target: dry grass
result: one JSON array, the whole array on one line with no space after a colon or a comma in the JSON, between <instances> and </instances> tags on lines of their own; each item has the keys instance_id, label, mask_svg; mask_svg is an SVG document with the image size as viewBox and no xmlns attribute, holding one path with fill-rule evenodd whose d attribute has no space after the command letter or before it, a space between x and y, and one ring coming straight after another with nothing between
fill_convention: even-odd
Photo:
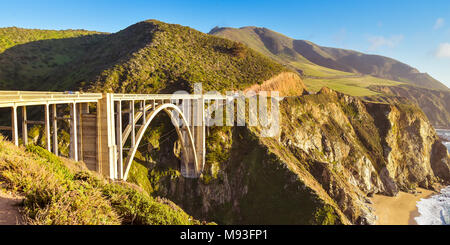
<instances>
[{"instance_id":1,"label":"dry grass","mask_svg":"<svg viewBox=\"0 0 450 245\"><path fill-rule=\"evenodd\" d=\"M100 224L120 224L120 220L118 215L113 210L107 199L103 198L99 190L80 182L69 181L74 174L64 166L61 162L54 159L47 159L15 147L9 143L0 139L0 171L2 179L4 179L9 188L21 193L25 196L24 206L23 210L25 215L25 219L28 224L53 225L62 225L85 224L93 225Z\"/></svg>"},{"instance_id":2,"label":"dry grass","mask_svg":"<svg viewBox=\"0 0 450 245\"><path fill-rule=\"evenodd\" d=\"M252 91L258 93L262 91L278 91L281 96L299 96L305 94L306 88L301 78L297 74L290 72L284 72L264 82L260 85L256 84L244 91L247 92Z\"/></svg>"},{"instance_id":3,"label":"dry grass","mask_svg":"<svg viewBox=\"0 0 450 245\"><path fill-rule=\"evenodd\" d=\"M25 197L22 209L26 223L36 225L106 225L129 224L151 225L192 224L198 223L178 207L174 208L126 184L116 183L110 183L101 177L87 170L83 164L60 158L37 146L30 146L26 149L22 147L18 148L0 137L0 179L5 187L15 193L19 193Z\"/></svg>"}]
</instances>

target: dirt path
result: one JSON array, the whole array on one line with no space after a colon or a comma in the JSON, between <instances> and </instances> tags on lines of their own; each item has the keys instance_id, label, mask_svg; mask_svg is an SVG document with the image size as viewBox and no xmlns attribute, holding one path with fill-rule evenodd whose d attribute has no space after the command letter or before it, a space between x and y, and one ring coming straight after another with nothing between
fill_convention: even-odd
<instances>
[{"instance_id":1,"label":"dirt path","mask_svg":"<svg viewBox=\"0 0 450 245\"><path fill-rule=\"evenodd\" d=\"M22 201L22 199L8 194L0 190L0 225L16 225L21 224L21 216L20 214L18 204L19 206Z\"/></svg>"}]
</instances>

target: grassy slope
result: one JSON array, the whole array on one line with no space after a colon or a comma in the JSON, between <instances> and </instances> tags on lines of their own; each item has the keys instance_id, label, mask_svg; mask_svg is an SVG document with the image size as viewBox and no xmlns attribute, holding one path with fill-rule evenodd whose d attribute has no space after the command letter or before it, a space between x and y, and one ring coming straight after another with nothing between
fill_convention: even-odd
<instances>
[{"instance_id":1,"label":"grassy slope","mask_svg":"<svg viewBox=\"0 0 450 245\"><path fill-rule=\"evenodd\" d=\"M371 76L359 76L355 77L323 78L304 78L303 80L309 91L317 92L324 87L328 87L332 89L349 95L356 96L373 96L381 94L369 88L372 86L376 85L383 86L398 86L402 84L402 83L386 79L379 78Z\"/></svg>"},{"instance_id":2,"label":"grassy slope","mask_svg":"<svg viewBox=\"0 0 450 245\"><path fill-rule=\"evenodd\" d=\"M12 144L0 138L0 183L2 188L6 188L25 196L23 209L26 221L30 224L51 224L55 225L78 224L105 224L109 225L118 224L143 224L152 225L183 224L193 224L198 223L178 207L167 200L155 199L127 184L111 183L92 173L79 163L59 158L39 147L29 146L27 150L16 147Z\"/></svg>"},{"instance_id":3,"label":"grassy slope","mask_svg":"<svg viewBox=\"0 0 450 245\"><path fill-rule=\"evenodd\" d=\"M82 31L58 31L11 28L5 29L0 29L0 89L44 90L52 90L58 88L62 89L74 89L70 84L62 84L60 79L65 70L69 68L72 63L76 62L85 55L89 47L103 38L106 34L98 34L94 32Z\"/></svg>"},{"instance_id":4,"label":"grassy slope","mask_svg":"<svg viewBox=\"0 0 450 245\"><path fill-rule=\"evenodd\" d=\"M244 27L239 29L231 28L221 28L213 29L210 33L214 35L241 42L269 57L276 61L286 65L292 69L299 71L303 75L304 82L310 91L317 92L324 86L329 87L341 92L356 96L365 96L376 95L377 93L367 88L371 85L382 85L389 86L402 84L391 80L379 78L367 75L366 76L357 74L350 71L342 71L338 69L333 69L318 65L305 58L302 53L297 50L296 42L298 41L265 28L248 27ZM332 59L332 57L320 49L314 48L315 52L328 59Z\"/></svg>"},{"instance_id":5,"label":"grassy slope","mask_svg":"<svg viewBox=\"0 0 450 245\"><path fill-rule=\"evenodd\" d=\"M97 91L135 92L144 93L171 92L181 89L190 89L195 82L202 82L205 89L222 91L229 88L242 89L254 84L261 83L287 69L258 53L232 41L208 35L184 26L168 24L153 20L138 23L120 32L109 35L104 34L62 39L37 41L13 47L0 54L0 88L4 89L61 90L88 88Z\"/></svg>"},{"instance_id":6,"label":"grassy slope","mask_svg":"<svg viewBox=\"0 0 450 245\"><path fill-rule=\"evenodd\" d=\"M450 127L448 120L446 120L449 116L446 96L448 89L438 81L426 74L419 73L416 69L395 60L385 57L373 55L366 55L355 51L322 47L310 42L301 40L294 40L283 35L264 28L245 27L240 29L228 28L216 28L211 31L212 34L245 43L250 47L279 62L303 71L303 81L309 91L316 92L325 86L340 92L355 96L360 96L370 100L392 101L396 99L386 97L402 96L420 105L435 126ZM433 91L440 88L440 91Z\"/></svg>"},{"instance_id":7,"label":"grassy slope","mask_svg":"<svg viewBox=\"0 0 450 245\"><path fill-rule=\"evenodd\" d=\"M260 83L287 69L252 50L231 41L201 33L188 27L168 24L156 21L140 22L128 29L141 29L152 32L151 38L146 47L134 53L128 60L105 71L96 81L99 86L110 90L131 92L142 91L154 92L163 91L171 91L181 88L192 88L192 84L196 82L203 83L204 89L223 91L232 87L236 89L243 89L251 85Z\"/></svg>"},{"instance_id":8,"label":"grassy slope","mask_svg":"<svg viewBox=\"0 0 450 245\"><path fill-rule=\"evenodd\" d=\"M295 40L298 52L302 53L307 59L317 64L330 68L337 69L342 71L353 72L398 81L417 86L431 89L442 90L449 90L446 86L426 73L421 73L416 69L408 65L387 57L376 55L370 55L351 50L323 47L307 41Z\"/></svg>"},{"instance_id":9,"label":"grassy slope","mask_svg":"<svg viewBox=\"0 0 450 245\"><path fill-rule=\"evenodd\" d=\"M60 39L69 38L73 38L82 36L96 34L100 34L94 31L78 30L63 30L59 31L53 30L26 29L14 27L10 27L8 28L0 28L0 53L14 46L40 40Z\"/></svg>"},{"instance_id":10,"label":"grassy slope","mask_svg":"<svg viewBox=\"0 0 450 245\"><path fill-rule=\"evenodd\" d=\"M343 76L352 75L352 73L344 72L317 65L309 61L299 53L295 52L293 45L293 39L290 38L278 33L265 29L250 27L245 27L240 29L228 28L213 29L210 34L244 43L251 48L271 58L296 70L301 70L304 75L320 77Z\"/></svg>"}]
</instances>

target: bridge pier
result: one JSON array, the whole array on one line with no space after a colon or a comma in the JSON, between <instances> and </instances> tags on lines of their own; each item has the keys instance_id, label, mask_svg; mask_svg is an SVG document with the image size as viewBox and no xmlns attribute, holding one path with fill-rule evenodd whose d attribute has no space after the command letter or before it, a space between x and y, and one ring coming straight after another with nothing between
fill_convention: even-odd
<instances>
[{"instance_id":1,"label":"bridge pier","mask_svg":"<svg viewBox=\"0 0 450 245\"><path fill-rule=\"evenodd\" d=\"M97 156L98 165L97 163L98 172L103 175L112 179L117 179L117 148L115 136L114 107L114 102L112 94L104 94L97 104L97 139L98 143Z\"/></svg>"},{"instance_id":2,"label":"bridge pier","mask_svg":"<svg viewBox=\"0 0 450 245\"><path fill-rule=\"evenodd\" d=\"M117 162L118 174L118 178L121 179L123 178L123 168L124 170L123 163L123 137L122 132L123 128L122 119L123 114L122 113L122 103L123 102L120 101L116 102L117 113L116 111L116 133L117 147L118 155Z\"/></svg>"},{"instance_id":3,"label":"bridge pier","mask_svg":"<svg viewBox=\"0 0 450 245\"><path fill-rule=\"evenodd\" d=\"M57 106L58 105L54 104L52 106L53 115L52 119L53 131L53 152L57 157L59 154L58 136L57 134L58 130L57 117L58 119L57 112Z\"/></svg>"},{"instance_id":4,"label":"bridge pier","mask_svg":"<svg viewBox=\"0 0 450 245\"><path fill-rule=\"evenodd\" d=\"M199 99L183 100L182 106L183 111L188 121L189 125L187 126L192 134L194 143L193 147L188 147L186 152L187 156L182 158L181 172L184 177L189 178L196 178L200 177L204 165L205 159L205 150L206 142L205 135L206 130L205 117L205 98L197 98ZM190 144L189 137L189 132L185 128L182 132L183 139L186 144ZM199 160L196 162L193 160L195 159Z\"/></svg>"},{"instance_id":5,"label":"bridge pier","mask_svg":"<svg viewBox=\"0 0 450 245\"><path fill-rule=\"evenodd\" d=\"M77 118L77 112L76 103L71 103L70 106L70 158L74 160L74 161L78 161L78 145Z\"/></svg>"},{"instance_id":6,"label":"bridge pier","mask_svg":"<svg viewBox=\"0 0 450 245\"><path fill-rule=\"evenodd\" d=\"M23 143L26 147L28 144L28 132L27 115L27 111L26 106L22 106L22 133Z\"/></svg>"},{"instance_id":7,"label":"bridge pier","mask_svg":"<svg viewBox=\"0 0 450 245\"><path fill-rule=\"evenodd\" d=\"M19 146L18 128L17 108L17 106L13 106L12 109L11 117L12 123L11 121L12 127L12 137L13 141L16 146Z\"/></svg>"},{"instance_id":8,"label":"bridge pier","mask_svg":"<svg viewBox=\"0 0 450 245\"><path fill-rule=\"evenodd\" d=\"M51 151L51 143L50 126L50 113L49 104L45 104L44 109L44 113L45 119L44 117L45 127L44 125L45 135L46 148L50 153Z\"/></svg>"}]
</instances>

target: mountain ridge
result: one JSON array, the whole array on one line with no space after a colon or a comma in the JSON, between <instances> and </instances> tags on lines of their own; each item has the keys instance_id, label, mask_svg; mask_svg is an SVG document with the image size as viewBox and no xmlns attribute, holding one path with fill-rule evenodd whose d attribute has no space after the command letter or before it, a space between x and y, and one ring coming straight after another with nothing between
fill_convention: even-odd
<instances>
[{"instance_id":1,"label":"mountain ridge","mask_svg":"<svg viewBox=\"0 0 450 245\"><path fill-rule=\"evenodd\" d=\"M276 55L285 52L297 54L315 64L324 67L344 72L364 74L401 82L405 82L419 86L443 90L449 90L449 88L426 73L421 73L415 68L394 59L385 56L369 54L365 54L361 52L348 49L333 48L320 46L310 41L293 39L282 34L264 27L245 27L237 28L221 27L216 27L209 32L210 34L223 37L242 42L255 49L255 43L249 41L249 36L251 32L259 36L264 45L271 53Z\"/></svg>"},{"instance_id":2,"label":"mountain ridge","mask_svg":"<svg viewBox=\"0 0 450 245\"><path fill-rule=\"evenodd\" d=\"M391 102L397 100L397 97L402 96L411 101L402 100L403 102L418 104L431 120L433 125L450 129L450 109L447 105L450 97L450 89L426 73L420 73L417 69L389 57L377 55L368 55L354 50L323 47L306 40L295 40L275 31L262 27L243 27L239 28L217 27L210 31L210 34L241 42L252 48L300 73L308 90L316 93L323 87L328 87L340 92L350 95L362 97L370 101L378 101ZM422 100L417 99L419 93ZM442 95L436 96L436 92Z\"/></svg>"}]
</instances>

